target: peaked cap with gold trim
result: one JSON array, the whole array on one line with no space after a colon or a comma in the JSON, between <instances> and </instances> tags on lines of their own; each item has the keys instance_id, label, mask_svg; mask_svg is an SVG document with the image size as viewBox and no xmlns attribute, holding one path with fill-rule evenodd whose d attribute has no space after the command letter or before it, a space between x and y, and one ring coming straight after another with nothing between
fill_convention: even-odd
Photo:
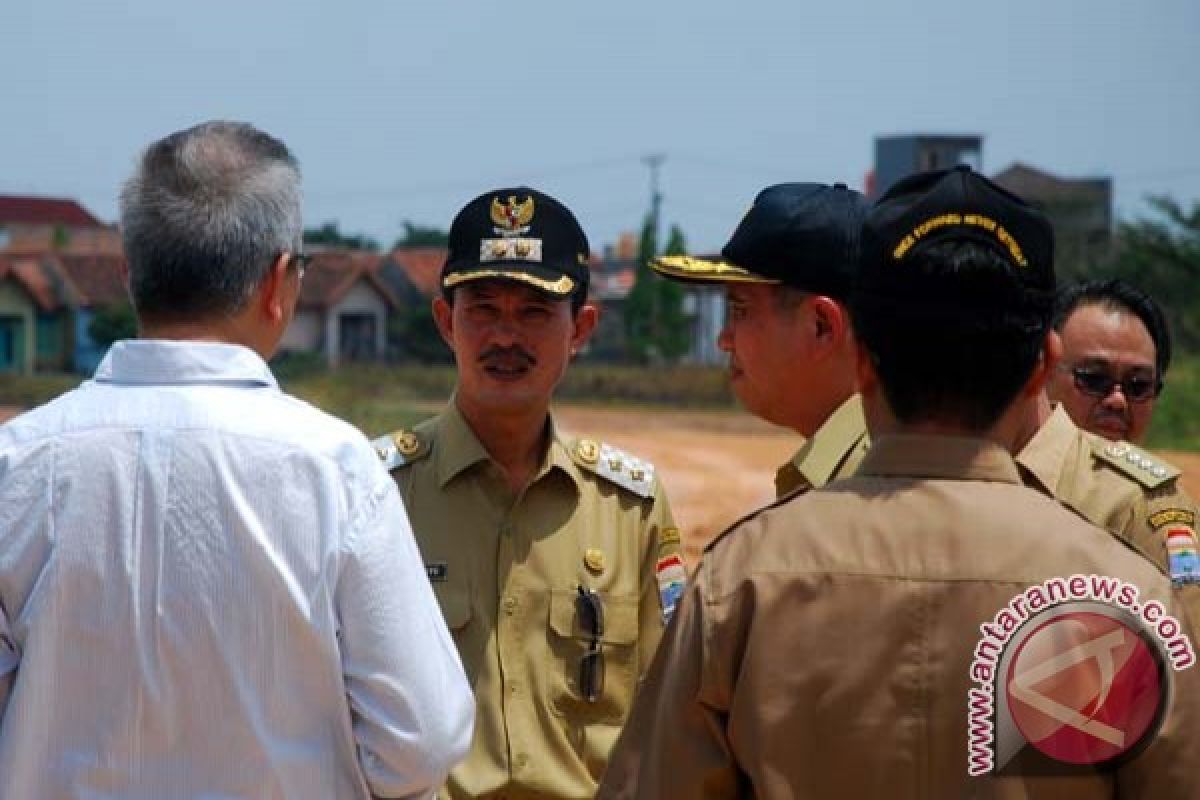
<instances>
[{"instance_id":1,"label":"peaked cap with gold trim","mask_svg":"<svg viewBox=\"0 0 1200 800\"><path fill-rule=\"evenodd\" d=\"M528 285L552 296L563 298L587 293L590 275L590 247L586 236L572 212L556 199L537 190L524 186L496 189L478 196L461 209L453 221L449 233L448 254L441 276L442 289L449 291L466 282L488 279L510 280Z\"/></svg>"}]
</instances>

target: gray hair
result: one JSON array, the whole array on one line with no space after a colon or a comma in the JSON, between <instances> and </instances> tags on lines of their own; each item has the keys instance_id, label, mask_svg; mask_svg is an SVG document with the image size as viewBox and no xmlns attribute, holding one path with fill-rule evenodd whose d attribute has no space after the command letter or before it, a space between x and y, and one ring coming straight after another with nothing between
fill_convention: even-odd
<instances>
[{"instance_id":1,"label":"gray hair","mask_svg":"<svg viewBox=\"0 0 1200 800\"><path fill-rule=\"evenodd\" d=\"M123 188L120 198L120 223L130 278L130 294L139 317L212 318L241 310L272 264L283 251L298 252L302 241L300 174L298 163L284 143L242 122L212 121L167 136L146 148L136 171Z\"/></svg>"}]
</instances>

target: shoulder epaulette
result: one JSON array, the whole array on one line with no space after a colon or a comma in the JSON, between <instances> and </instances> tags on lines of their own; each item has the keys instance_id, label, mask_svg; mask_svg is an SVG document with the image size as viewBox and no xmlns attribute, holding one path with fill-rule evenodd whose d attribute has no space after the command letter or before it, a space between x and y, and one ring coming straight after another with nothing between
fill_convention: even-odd
<instances>
[{"instance_id":1,"label":"shoulder epaulette","mask_svg":"<svg viewBox=\"0 0 1200 800\"><path fill-rule=\"evenodd\" d=\"M591 439L584 438L576 441L570 449L572 459L583 468L643 498L651 498L655 493L655 468L652 464L608 444Z\"/></svg>"},{"instance_id":2,"label":"shoulder epaulette","mask_svg":"<svg viewBox=\"0 0 1200 800\"><path fill-rule=\"evenodd\" d=\"M429 453L430 449L428 440L411 431L401 429L389 434L383 435L371 441L372 446L383 463L385 468L389 471L421 459Z\"/></svg>"},{"instance_id":3,"label":"shoulder epaulette","mask_svg":"<svg viewBox=\"0 0 1200 800\"><path fill-rule=\"evenodd\" d=\"M1093 438L1092 445L1093 456L1110 465L1148 489L1154 489L1180 476L1180 470L1172 465L1156 457L1151 457L1140 449L1126 442L1107 442Z\"/></svg>"}]
</instances>

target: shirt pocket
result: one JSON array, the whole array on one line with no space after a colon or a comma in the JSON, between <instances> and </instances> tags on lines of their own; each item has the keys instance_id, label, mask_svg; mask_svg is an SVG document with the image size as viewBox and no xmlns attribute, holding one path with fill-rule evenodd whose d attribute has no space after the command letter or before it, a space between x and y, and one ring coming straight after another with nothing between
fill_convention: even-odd
<instances>
[{"instance_id":1,"label":"shirt pocket","mask_svg":"<svg viewBox=\"0 0 1200 800\"><path fill-rule=\"evenodd\" d=\"M593 637L581 626L576 609L577 590L551 590L548 634L553 663L553 671L548 683L550 706L557 715L586 722L621 723L628 714L637 681L637 650L639 610L637 595L599 592L604 612L604 632L600 639L600 650L604 666L603 689L595 702L588 702L583 696L580 682L582 661L590 646Z\"/></svg>"}]
</instances>

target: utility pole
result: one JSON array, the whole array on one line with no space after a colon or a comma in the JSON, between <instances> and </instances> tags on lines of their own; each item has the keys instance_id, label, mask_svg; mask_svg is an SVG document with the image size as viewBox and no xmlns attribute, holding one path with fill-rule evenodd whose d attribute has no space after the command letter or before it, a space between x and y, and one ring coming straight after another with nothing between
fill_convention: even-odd
<instances>
[{"instance_id":1,"label":"utility pole","mask_svg":"<svg viewBox=\"0 0 1200 800\"><path fill-rule=\"evenodd\" d=\"M646 155L642 159L643 163L647 165L650 170L651 205L650 209L655 241L657 243L659 236L659 228L662 197L659 181L659 171L666 158L666 153L655 153Z\"/></svg>"}]
</instances>

